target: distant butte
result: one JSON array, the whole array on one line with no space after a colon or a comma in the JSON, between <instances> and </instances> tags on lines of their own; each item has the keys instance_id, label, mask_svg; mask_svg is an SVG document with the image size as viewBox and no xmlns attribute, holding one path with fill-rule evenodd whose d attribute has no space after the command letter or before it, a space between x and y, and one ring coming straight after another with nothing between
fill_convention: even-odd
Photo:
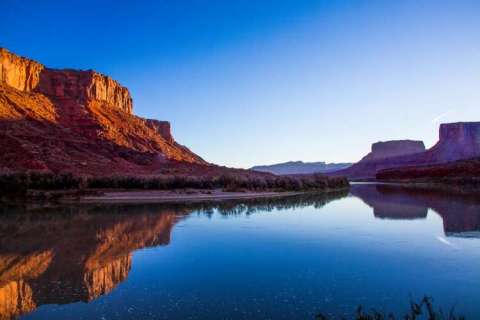
<instances>
[{"instance_id":1,"label":"distant butte","mask_svg":"<svg viewBox=\"0 0 480 320\"><path fill-rule=\"evenodd\" d=\"M375 178L377 173L387 170L393 173L393 168L409 168L408 170L404 169L388 176L398 178L403 176L408 177L413 173L415 167L422 167L435 165L446 168L440 164L452 163L456 161L475 159L480 158L480 122L460 122L456 123L451 123L441 124L439 131L439 140L434 146L426 151L422 141L405 140L381 142L372 145L372 152L367 155L358 162L346 169L328 173L333 176L345 176L351 179L371 179ZM449 165L453 170L455 166ZM462 172L465 174L468 176L468 172ZM464 171L466 167L462 166Z\"/></svg>"}]
</instances>

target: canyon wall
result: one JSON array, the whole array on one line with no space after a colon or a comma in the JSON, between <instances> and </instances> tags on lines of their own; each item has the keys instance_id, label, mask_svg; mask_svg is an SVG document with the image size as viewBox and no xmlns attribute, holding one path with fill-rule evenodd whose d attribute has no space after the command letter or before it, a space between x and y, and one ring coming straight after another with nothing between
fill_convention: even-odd
<instances>
[{"instance_id":1,"label":"canyon wall","mask_svg":"<svg viewBox=\"0 0 480 320\"><path fill-rule=\"evenodd\" d=\"M0 148L3 152L0 156L0 172L31 170L37 170L55 172L69 172L81 175L109 175L162 174L177 170L179 166L185 166L185 172L191 173L192 164L199 164L198 170L201 172L207 163L200 157L174 140L169 122L142 118L134 115L132 99L128 89L109 77L91 70L52 69L34 61L13 54L4 49L0 49Z\"/></svg>"},{"instance_id":2,"label":"canyon wall","mask_svg":"<svg viewBox=\"0 0 480 320\"><path fill-rule=\"evenodd\" d=\"M29 59L21 57L11 53L4 48L0 48L0 81L11 87L24 92L30 92L35 91L44 94L48 97L62 99L72 99L82 104L86 104L90 101L97 101L101 102L106 106L119 109L127 113L131 114L133 109L131 96L127 88L123 87L116 81L105 75L92 71L50 69L39 63Z\"/></svg>"},{"instance_id":3,"label":"canyon wall","mask_svg":"<svg viewBox=\"0 0 480 320\"><path fill-rule=\"evenodd\" d=\"M131 96L127 88L123 87L116 81L108 77L91 70L86 71L68 70L59 70L45 68L40 75L40 80L37 91L53 98L62 99L72 99L82 104L86 104L92 101L97 101L108 107L119 109L129 114L132 114L133 109Z\"/></svg>"},{"instance_id":4,"label":"canyon wall","mask_svg":"<svg viewBox=\"0 0 480 320\"><path fill-rule=\"evenodd\" d=\"M44 67L42 64L26 58L20 57L3 48L0 48L0 82L6 83L9 86L25 92L29 92L36 88L40 80L40 74Z\"/></svg>"},{"instance_id":5,"label":"canyon wall","mask_svg":"<svg viewBox=\"0 0 480 320\"><path fill-rule=\"evenodd\" d=\"M439 142L429 150L429 156L432 160L432 162L439 163L480 157L480 122L459 122L455 123L440 124L439 135Z\"/></svg>"}]
</instances>

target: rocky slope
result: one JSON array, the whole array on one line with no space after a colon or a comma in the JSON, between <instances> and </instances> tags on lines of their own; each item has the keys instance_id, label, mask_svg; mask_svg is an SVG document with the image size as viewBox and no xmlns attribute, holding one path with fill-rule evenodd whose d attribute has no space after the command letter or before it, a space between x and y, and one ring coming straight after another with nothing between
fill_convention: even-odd
<instances>
[{"instance_id":1,"label":"rocky slope","mask_svg":"<svg viewBox=\"0 0 480 320\"><path fill-rule=\"evenodd\" d=\"M291 161L288 162L270 165L255 166L249 169L252 170L262 172L266 172L278 175L305 174L320 173L330 172L339 170L344 169L352 165L351 163L336 163L314 162Z\"/></svg>"},{"instance_id":2,"label":"rocky slope","mask_svg":"<svg viewBox=\"0 0 480 320\"><path fill-rule=\"evenodd\" d=\"M446 165L455 161L480 158L480 122L461 122L454 123L441 124L439 131L439 140L434 146L427 150L424 150L423 143L418 141L409 141L407 144L403 143L397 145L401 146L398 151L404 150L403 154L396 152L383 154L379 157L375 155L372 148L372 152L350 168L333 173L332 175L343 175L347 176L351 179L364 179L375 178L376 174L387 169L390 173L394 168L399 168L408 167L412 172L421 167L430 166L434 166L438 168L461 170L468 176L467 167L459 168L463 165Z\"/></svg>"},{"instance_id":3,"label":"rocky slope","mask_svg":"<svg viewBox=\"0 0 480 320\"><path fill-rule=\"evenodd\" d=\"M50 69L37 62L13 54L4 49L0 49L0 147L3 152L0 156L0 171L33 169L57 172L65 171L84 174L152 174L175 162L206 165L205 161L185 147L177 143L172 136L169 122L141 118L133 115L133 104L129 91L114 80L94 71L64 70Z\"/></svg>"}]
</instances>

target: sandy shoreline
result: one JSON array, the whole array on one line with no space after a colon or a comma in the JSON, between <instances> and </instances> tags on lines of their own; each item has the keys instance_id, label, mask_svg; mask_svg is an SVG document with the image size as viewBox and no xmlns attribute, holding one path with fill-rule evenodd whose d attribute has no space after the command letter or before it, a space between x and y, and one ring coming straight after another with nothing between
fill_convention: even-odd
<instances>
[{"instance_id":1,"label":"sandy shoreline","mask_svg":"<svg viewBox=\"0 0 480 320\"><path fill-rule=\"evenodd\" d=\"M104 192L100 195L95 195L85 196L75 199L65 199L61 202L90 203L152 203L175 202L215 201L241 199L265 198L272 197L281 197L301 194L303 192L226 192L217 190L205 191L195 190L197 191L120 191Z\"/></svg>"}]
</instances>

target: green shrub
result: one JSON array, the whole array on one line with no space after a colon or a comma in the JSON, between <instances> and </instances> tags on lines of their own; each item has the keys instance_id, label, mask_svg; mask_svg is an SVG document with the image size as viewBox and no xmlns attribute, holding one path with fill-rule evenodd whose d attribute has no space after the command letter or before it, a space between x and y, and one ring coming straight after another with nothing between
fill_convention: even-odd
<instances>
[{"instance_id":1,"label":"green shrub","mask_svg":"<svg viewBox=\"0 0 480 320\"><path fill-rule=\"evenodd\" d=\"M319 175L277 176L260 176L244 174L231 174L216 176L178 176L169 175L147 176L129 176L81 177L68 173L56 174L40 172L27 172L23 173L12 173L0 175L0 191L4 194L26 194L27 190L63 190L88 188L93 189L134 189L157 190L190 189L222 189L232 191L299 191L316 190L320 191L329 189L344 188L348 186L348 181L343 178L331 178Z\"/></svg>"}]
</instances>

